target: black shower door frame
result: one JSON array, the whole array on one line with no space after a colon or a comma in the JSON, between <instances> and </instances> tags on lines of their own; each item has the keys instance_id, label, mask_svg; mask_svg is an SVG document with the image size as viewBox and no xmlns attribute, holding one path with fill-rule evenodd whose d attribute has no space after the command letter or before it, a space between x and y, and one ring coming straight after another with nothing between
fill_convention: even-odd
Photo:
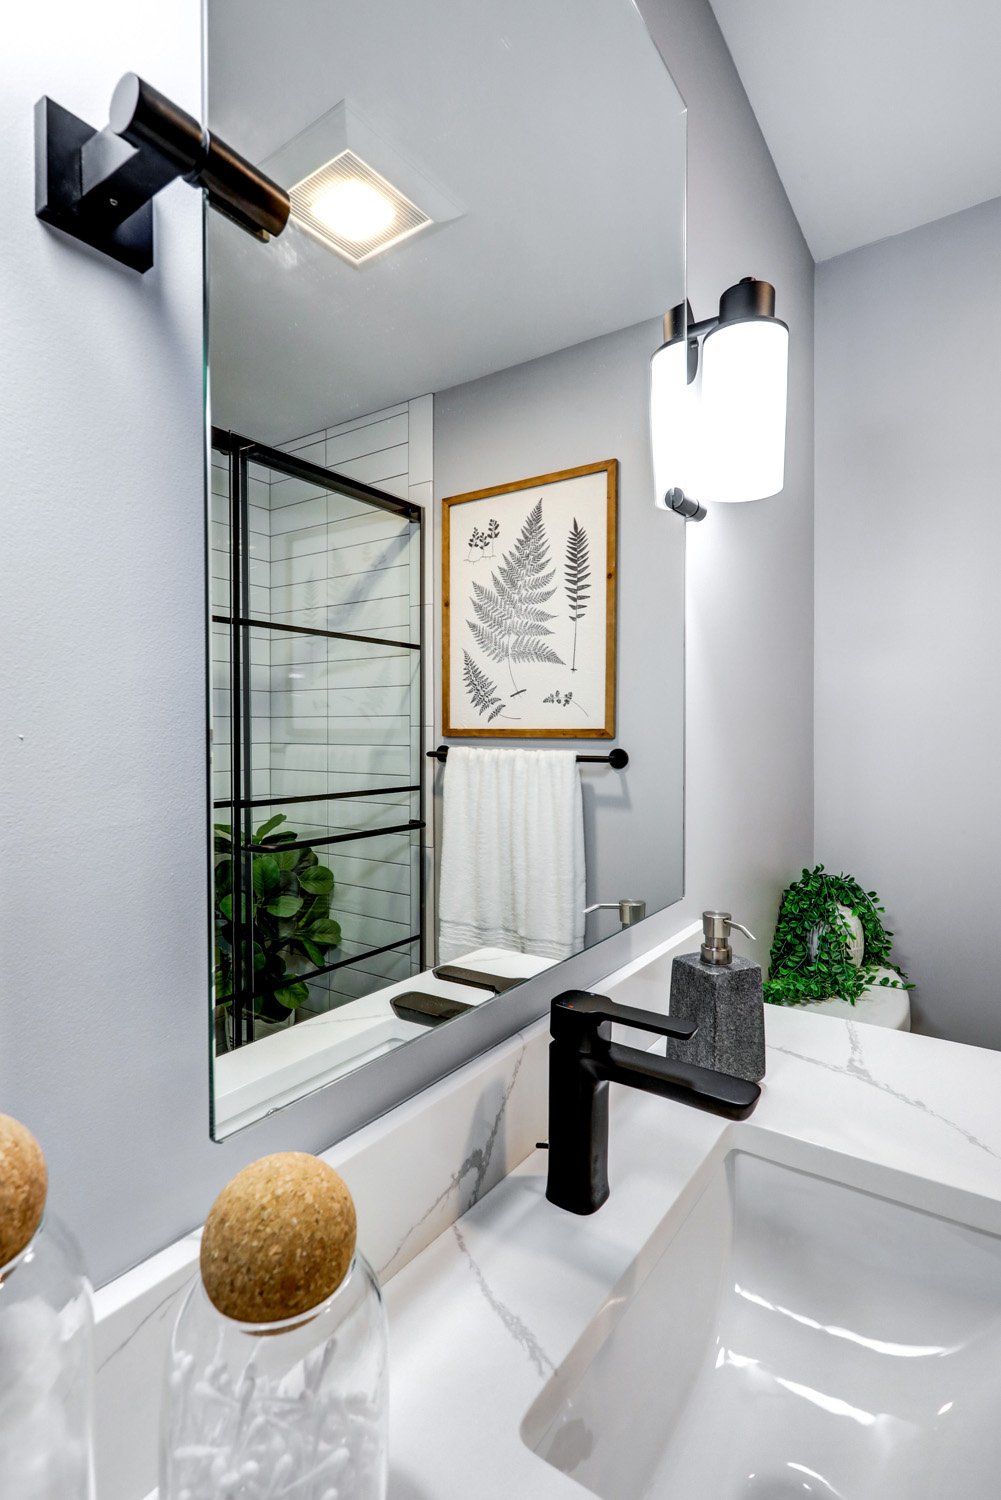
<instances>
[{"instance_id":1,"label":"black shower door frame","mask_svg":"<svg viewBox=\"0 0 1001 1500\"><path fill-rule=\"evenodd\" d=\"M210 613L211 624L225 624L230 629L230 668L231 760L230 798L211 801L211 813L228 809L233 837L233 1011L232 1044L235 1048L254 1041L254 975L244 976L244 953L252 951L251 901L242 897L252 891L252 828L255 808L365 797L387 792L418 792L418 817L400 824L285 843L287 849L352 842L394 833L422 831L426 825L423 729L425 696L425 541L423 509L411 502L230 431L212 427L211 447L229 457L230 614ZM250 635L251 628L415 650L419 653L418 697L420 737L415 782L401 786L373 786L357 790L254 799L251 776L252 737ZM291 625L254 618L250 610L248 498L250 467L253 463L358 500L418 525L419 553L419 628L417 641ZM295 977L303 982L418 942L421 968L426 967L424 850L418 861L418 932Z\"/></svg>"}]
</instances>

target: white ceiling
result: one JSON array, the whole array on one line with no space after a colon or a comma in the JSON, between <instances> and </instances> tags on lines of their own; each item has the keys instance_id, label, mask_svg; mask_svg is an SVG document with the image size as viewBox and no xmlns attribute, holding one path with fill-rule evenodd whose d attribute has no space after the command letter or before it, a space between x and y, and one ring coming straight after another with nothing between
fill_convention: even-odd
<instances>
[{"instance_id":1,"label":"white ceiling","mask_svg":"<svg viewBox=\"0 0 1001 1500\"><path fill-rule=\"evenodd\" d=\"M818 261L931 221L1001 195L1001 0L710 0L790 200L814 256Z\"/></svg>"},{"instance_id":2,"label":"white ceiling","mask_svg":"<svg viewBox=\"0 0 1001 1500\"><path fill-rule=\"evenodd\" d=\"M208 94L210 127L253 161L264 161L342 100L462 210L356 269L291 224L278 240L263 246L210 213L209 314L213 421L273 443L500 369L659 315L684 296L685 117L683 103L631 0L435 0L431 5L396 0L208 0Z\"/></svg>"}]
</instances>

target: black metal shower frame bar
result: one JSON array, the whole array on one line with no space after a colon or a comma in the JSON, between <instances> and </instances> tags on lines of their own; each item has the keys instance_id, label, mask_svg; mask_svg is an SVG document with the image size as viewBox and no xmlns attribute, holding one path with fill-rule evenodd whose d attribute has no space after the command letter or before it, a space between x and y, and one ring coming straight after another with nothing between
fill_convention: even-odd
<instances>
[{"instance_id":1,"label":"black metal shower frame bar","mask_svg":"<svg viewBox=\"0 0 1001 1500\"><path fill-rule=\"evenodd\" d=\"M348 957L335 963L287 977L281 984L233 997L241 1006L248 998L251 1002L256 995L272 994L289 983L308 982L327 973L343 968L353 966L364 960L382 955L422 941L422 934L418 933Z\"/></svg>"},{"instance_id":2,"label":"black metal shower frame bar","mask_svg":"<svg viewBox=\"0 0 1001 1500\"><path fill-rule=\"evenodd\" d=\"M279 469L290 477L298 478L326 489L334 489L351 497L363 500L375 508L397 515L407 520L419 522L422 517L422 509L413 503L302 459L293 454L278 450L230 431L212 426L211 446L219 451L245 455L247 462L258 462L265 466Z\"/></svg>"},{"instance_id":3,"label":"black metal shower frame bar","mask_svg":"<svg viewBox=\"0 0 1001 1500\"><path fill-rule=\"evenodd\" d=\"M239 626L299 634L313 637L343 640L410 650L420 650L420 643L354 633L333 631L316 627L299 626L247 616L240 616L235 622ZM233 626L234 621L232 615L212 614L212 622Z\"/></svg>"},{"instance_id":4,"label":"black metal shower frame bar","mask_svg":"<svg viewBox=\"0 0 1001 1500\"><path fill-rule=\"evenodd\" d=\"M227 624L230 630L231 798L212 805L230 808L231 828L240 830L239 858L233 858L233 910L244 912L244 891L252 889L253 854L266 852L262 845L253 845L252 810L256 807L415 791L420 793L418 818L401 824L281 844L280 848L293 849L358 841L389 834L418 831L425 827L425 790L423 781L412 785L270 799L243 796L251 765L252 715L243 711L251 701L249 632L252 627L419 651L419 715L423 722L424 690L424 531L421 507L223 428L211 428L211 447L229 456L231 605L229 616L212 614L212 623ZM416 643L254 619L244 608L250 597L248 533L249 466L253 461L326 490L334 490L419 526L420 626ZM234 1046L253 1042L253 981L243 973L245 950L239 933L233 947ZM420 945L420 964L424 965L424 925L425 887L424 858L419 859L420 933L306 973L307 980L418 941Z\"/></svg>"},{"instance_id":5,"label":"black metal shower frame bar","mask_svg":"<svg viewBox=\"0 0 1001 1500\"><path fill-rule=\"evenodd\" d=\"M395 795L418 792L422 789L419 783L388 787L367 788L329 793L244 799L236 799L240 807L268 807L295 804L381 796L390 793ZM214 808L219 809L232 807L234 799L217 799L213 804Z\"/></svg>"},{"instance_id":6,"label":"black metal shower frame bar","mask_svg":"<svg viewBox=\"0 0 1001 1500\"><path fill-rule=\"evenodd\" d=\"M353 830L343 833L299 840L269 843L265 839L256 844L252 842L240 844L241 852L252 856L281 853L286 851L304 849L368 839L388 835L418 831L425 826L422 819L412 819L403 823L360 830Z\"/></svg>"}]
</instances>

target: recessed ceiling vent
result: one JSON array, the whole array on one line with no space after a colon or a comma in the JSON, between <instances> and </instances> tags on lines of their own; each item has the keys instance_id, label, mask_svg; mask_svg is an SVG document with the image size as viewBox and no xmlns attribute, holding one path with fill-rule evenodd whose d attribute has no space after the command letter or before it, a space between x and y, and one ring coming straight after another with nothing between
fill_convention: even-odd
<instances>
[{"instance_id":1,"label":"recessed ceiling vent","mask_svg":"<svg viewBox=\"0 0 1001 1500\"><path fill-rule=\"evenodd\" d=\"M345 149L290 188L291 213L298 223L328 247L356 266L418 232L433 222L432 218L351 149Z\"/></svg>"},{"instance_id":2,"label":"recessed ceiling vent","mask_svg":"<svg viewBox=\"0 0 1001 1500\"><path fill-rule=\"evenodd\" d=\"M399 150L387 134L383 133L343 99L270 156L262 170L289 192L291 215L303 229L356 268L431 225L440 226L463 216L464 209L412 156Z\"/></svg>"}]
</instances>

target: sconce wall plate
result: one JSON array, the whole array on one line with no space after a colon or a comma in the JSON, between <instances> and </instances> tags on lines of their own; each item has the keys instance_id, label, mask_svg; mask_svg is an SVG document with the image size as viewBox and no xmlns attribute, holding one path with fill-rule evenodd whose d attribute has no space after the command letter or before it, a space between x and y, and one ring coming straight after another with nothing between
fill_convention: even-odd
<instances>
[{"instance_id":1,"label":"sconce wall plate","mask_svg":"<svg viewBox=\"0 0 1001 1500\"><path fill-rule=\"evenodd\" d=\"M85 146L97 135L94 128L46 96L35 104L36 180L36 217L141 273L153 266L153 211L151 197L120 216L118 207L127 205L124 186L107 186L100 195L82 193L82 157Z\"/></svg>"}]
</instances>

